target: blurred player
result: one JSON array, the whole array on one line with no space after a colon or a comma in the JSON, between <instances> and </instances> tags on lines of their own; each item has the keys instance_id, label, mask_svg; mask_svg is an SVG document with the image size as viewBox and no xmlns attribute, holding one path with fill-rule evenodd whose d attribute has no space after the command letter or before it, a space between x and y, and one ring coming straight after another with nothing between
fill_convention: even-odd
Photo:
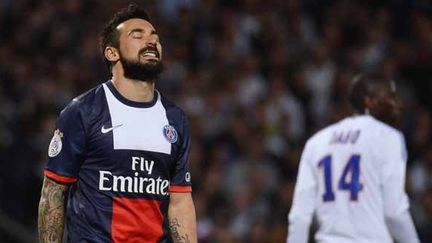
<instances>
[{"instance_id":1,"label":"blurred player","mask_svg":"<svg viewBox=\"0 0 432 243\"><path fill-rule=\"evenodd\" d=\"M396 241L400 243L414 243L419 242L409 211L409 201L404 189L407 154L403 134L389 125L396 123L400 113L396 92L395 83L379 75L357 76L350 88L349 100L358 113L320 131L307 141L300 162L292 207L289 216L289 229L287 243L308 243L309 226L315 213L319 226L315 237L316 241L322 243L384 243Z\"/></svg>"},{"instance_id":2,"label":"blurred player","mask_svg":"<svg viewBox=\"0 0 432 243\"><path fill-rule=\"evenodd\" d=\"M191 195L191 179L189 171L189 158L190 143L187 119L183 111L167 100L154 88L155 81L162 70L162 50L158 35L150 22L147 13L136 5L131 5L116 14L106 26L101 36L101 49L106 62L113 75L112 79L96 87L76 98L61 112L48 151L49 159L45 172L45 176L39 208L39 237L41 242L62 242L64 224L67 229L67 242L196 242L196 223L194 206Z\"/></svg>"}]
</instances>

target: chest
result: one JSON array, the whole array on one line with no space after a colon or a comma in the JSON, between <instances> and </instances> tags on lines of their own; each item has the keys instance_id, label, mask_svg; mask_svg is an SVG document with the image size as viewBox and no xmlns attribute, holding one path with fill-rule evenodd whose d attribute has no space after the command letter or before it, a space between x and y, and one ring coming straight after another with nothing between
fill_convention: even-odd
<instances>
[{"instance_id":1,"label":"chest","mask_svg":"<svg viewBox=\"0 0 432 243\"><path fill-rule=\"evenodd\" d=\"M153 107L146 109L142 109L125 106L108 100L108 102L99 114L95 114L88 129L86 159L83 168L95 171L103 170L118 174L124 175L139 176L143 175L156 178L160 177L169 179L173 172L180 148L180 138L175 125L170 125L168 118L162 104L156 103Z\"/></svg>"}]
</instances>

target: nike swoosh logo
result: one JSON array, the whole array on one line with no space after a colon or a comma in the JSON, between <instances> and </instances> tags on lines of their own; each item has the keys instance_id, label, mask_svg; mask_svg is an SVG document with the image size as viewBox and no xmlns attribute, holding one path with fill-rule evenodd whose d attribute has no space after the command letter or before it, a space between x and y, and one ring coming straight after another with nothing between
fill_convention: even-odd
<instances>
[{"instance_id":1,"label":"nike swoosh logo","mask_svg":"<svg viewBox=\"0 0 432 243\"><path fill-rule=\"evenodd\" d=\"M106 127L102 126L101 131L103 134L107 133L117 128L122 126L124 124L120 124L109 128L104 128Z\"/></svg>"}]
</instances>

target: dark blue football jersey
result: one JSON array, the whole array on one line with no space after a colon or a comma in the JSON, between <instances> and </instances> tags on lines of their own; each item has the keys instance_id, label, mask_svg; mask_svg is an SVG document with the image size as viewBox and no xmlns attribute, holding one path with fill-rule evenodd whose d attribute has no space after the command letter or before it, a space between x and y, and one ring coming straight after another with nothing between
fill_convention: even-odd
<instances>
[{"instance_id":1,"label":"dark blue football jersey","mask_svg":"<svg viewBox=\"0 0 432 243\"><path fill-rule=\"evenodd\" d=\"M111 80L75 98L61 113L58 119L55 132L50 144L48 153L49 157L45 173L46 177L61 183L71 183L66 212L66 225L68 232L68 242L172 242L169 233L167 214L170 192L191 192L191 179L189 169L189 158L190 143L188 121L183 111L163 97L156 90L153 101L146 103L130 101L123 97L115 88Z\"/></svg>"}]
</instances>

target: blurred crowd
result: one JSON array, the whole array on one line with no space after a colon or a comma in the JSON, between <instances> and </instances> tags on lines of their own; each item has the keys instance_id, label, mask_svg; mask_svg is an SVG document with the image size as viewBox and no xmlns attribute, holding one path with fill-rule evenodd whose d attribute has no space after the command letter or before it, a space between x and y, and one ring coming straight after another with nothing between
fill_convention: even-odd
<instances>
[{"instance_id":1,"label":"blurred crowd","mask_svg":"<svg viewBox=\"0 0 432 243\"><path fill-rule=\"evenodd\" d=\"M423 242L432 242L432 98L432 5L429 1L399 0L266 0L135 0L148 10L162 41L166 70L156 84L159 90L186 111L191 122L192 146L191 158L194 196L198 220L199 242L283 242L287 232L287 214L290 208L299 159L305 140L319 129L350 114L351 110L345 99L352 76L359 72L379 70L395 80L404 101L405 111L400 127L406 137L409 153L407 176L407 189L411 199L411 210L419 233ZM53 133L56 117L64 106L80 93L110 78L98 49L98 37L104 23L130 1L66 0L0 0L0 213L23 225L32 233L36 233L37 209L48 145Z\"/></svg>"}]
</instances>

